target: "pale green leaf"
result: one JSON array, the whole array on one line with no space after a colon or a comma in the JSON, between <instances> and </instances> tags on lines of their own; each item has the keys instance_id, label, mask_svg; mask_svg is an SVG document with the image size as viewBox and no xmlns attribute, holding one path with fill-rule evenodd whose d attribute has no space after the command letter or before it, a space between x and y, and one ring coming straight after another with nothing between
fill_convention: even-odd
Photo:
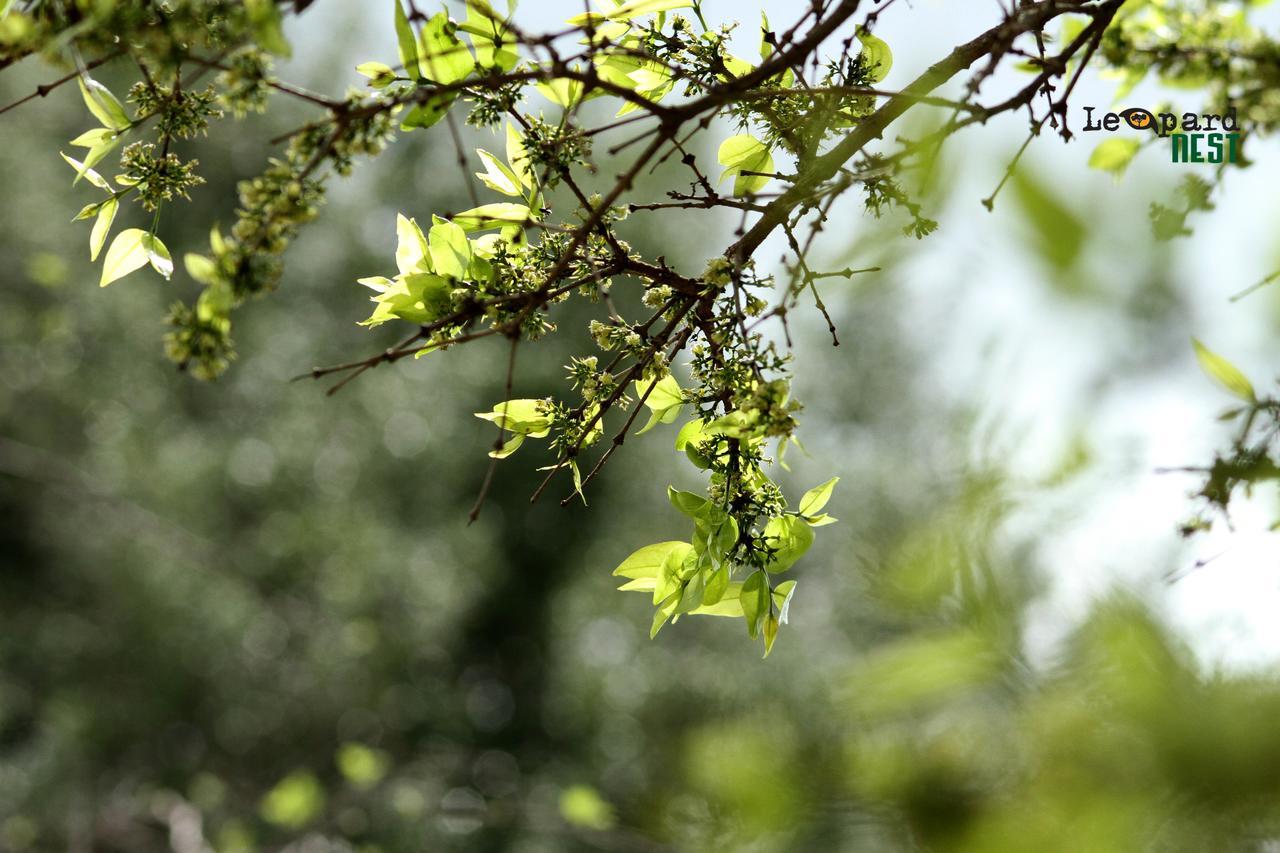
<instances>
[{"instance_id":1,"label":"pale green leaf","mask_svg":"<svg viewBox=\"0 0 1280 853\"><path fill-rule=\"evenodd\" d=\"M402 4L402 0L393 0L395 9L394 14L394 22L398 45L399 56L404 67L406 73L411 79L420 80L422 76L419 64L417 50L417 41Z\"/></svg>"},{"instance_id":2,"label":"pale green leaf","mask_svg":"<svg viewBox=\"0 0 1280 853\"><path fill-rule=\"evenodd\" d=\"M1193 338L1192 342L1201 368L1227 391L1248 402L1256 402L1256 394L1251 383L1243 373L1226 359L1210 350L1198 340Z\"/></svg>"},{"instance_id":3,"label":"pale green leaf","mask_svg":"<svg viewBox=\"0 0 1280 853\"><path fill-rule=\"evenodd\" d=\"M887 43L881 39L865 31L860 29L857 36L862 47L860 55L869 71L868 80L872 83L877 83L884 79L891 69L893 61L892 53Z\"/></svg>"},{"instance_id":4,"label":"pale green leaf","mask_svg":"<svg viewBox=\"0 0 1280 853\"><path fill-rule=\"evenodd\" d=\"M1136 138L1115 137L1105 140L1097 145L1089 157L1088 166L1092 168L1110 172L1118 176L1123 174L1141 147L1141 141Z\"/></svg>"},{"instance_id":5,"label":"pale green leaf","mask_svg":"<svg viewBox=\"0 0 1280 853\"><path fill-rule=\"evenodd\" d=\"M123 105L106 87L86 75L81 75L78 79L79 87L86 105L90 111L106 128L119 131L129 127L131 122Z\"/></svg>"},{"instance_id":6,"label":"pale green leaf","mask_svg":"<svg viewBox=\"0 0 1280 853\"><path fill-rule=\"evenodd\" d=\"M840 478L836 477L806 492L800 500L798 510L802 516L812 516L824 508L832 495L835 486Z\"/></svg>"},{"instance_id":7,"label":"pale green leaf","mask_svg":"<svg viewBox=\"0 0 1280 853\"><path fill-rule=\"evenodd\" d=\"M150 235L145 231L137 228L131 228L118 233L107 250L100 279L100 286L104 287L149 263L149 252L142 240Z\"/></svg>"},{"instance_id":8,"label":"pale green leaf","mask_svg":"<svg viewBox=\"0 0 1280 853\"><path fill-rule=\"evenodd\" d=\"M774 172L774 162L768 147L750 134L740 134L725 140L718 149L718 160L721 165L726 167L719 180L734 176L735 180L733 191L736 196L757 192L769 183L770 178L766 175L743 175L743 171L766 173L770 174Z\"/></svg>"},{"instance_id":9,"label":"pale green leaf","mask_svg":"<svg viewBox=\"0 0 1280 853\"><path fill-rule=\"evenodd\" d=\"M119 206L118 199L113 197L103 202L98 212L90 237L90 261L96 261L108 235Z\"/></svg>"}]
</instances>

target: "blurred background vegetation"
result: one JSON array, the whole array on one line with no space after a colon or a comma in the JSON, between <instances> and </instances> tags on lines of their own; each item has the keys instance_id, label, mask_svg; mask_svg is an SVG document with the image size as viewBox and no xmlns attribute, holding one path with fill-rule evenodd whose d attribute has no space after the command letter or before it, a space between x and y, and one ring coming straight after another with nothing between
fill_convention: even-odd
<instances>
[{"instance_id":1,"label":"blurred background vegetation","mask_svg":"<svg viewBox=\"0 0 1280 853\"><path fill-rule=\"evenodd\" d=\"M828 226L829 266L881 264L885 271L830 288L843 346L830 348L820 316L795 319L809 456L792 457L791 493L840 474L832 526L801 568L792 621L770 660L720 620L685 620L650 643L645 603L614 592L609 570L631 551L678 525L662 487L685 476L663 430L626 448L581 506L528 505L539 462L530 452L505 463L479 523L465 527L493 436L469 416L501 398L505 348L481 345L373 371L331 398L290 375L392 343L400 330L360 331L366 298L353 279L386 269L395 215L467 206L445 134L413 134L335 189L321 219L291 249L283 288L238 316L239 362L215 385L175 373L159 348L165 308L190 281L129 280L102 292L94 286L61 147L85 125L78 97L69 89L23 110L0 151L5 187L0 213L0 536L0 850L11 851L819 850L1093 851L1274 849L1280 834L1280 684L1269 667L1220 668L1165 622L1161 576L1187 561L1172 535L1187 483L1164 479L1165 508L1145 573L1090 587L1084 606L1055 609L1056 538L1146 474L1148 458L1105 432L1117 388L1159 387L1195 329L1194 268L1150 240L1145 205L1172 182L1139 170L1125 187L1066 187L1031 158L974 241L968 223L1015 148L1008 133L949 155L932 179L939 236L920 245L861 215L856 198ZM235 180L258 173L265 154L257 144L303 117L286 102L268 118L218 126L199 152L209 184L196 190L191 221L167 223L174 250L199 243L209 220L230 220ZM1070 378L1049 368L1027 385L991 323L1077 335ZM634 221L632 235L686 269L700 269L712 240L677 216ZM322 40L291 71L318 89L340 92L363 55L350 44ZM572 348L553 336L520 363L516 396L549 394ZM351 7L319 3L307 26L363 33ZM0 80L5 102L44 79L35 67ZM1212 421L1212 403L1187 416Z\"/></svg>"}]
</instances>

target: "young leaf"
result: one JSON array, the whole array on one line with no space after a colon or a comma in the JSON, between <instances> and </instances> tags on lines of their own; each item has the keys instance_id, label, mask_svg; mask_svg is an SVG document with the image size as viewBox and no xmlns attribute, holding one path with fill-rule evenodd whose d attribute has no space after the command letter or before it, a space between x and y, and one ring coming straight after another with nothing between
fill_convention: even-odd
<instances>
[{"instance_id":1,"label":"young leaf","mask_svg":"<svg viewBox=\"0 0 1280 853\"><path fill-rule=\"evenodd\" d=\"M77 79L84 100L89 110L106 128L119 131L129 127L131 122L123 105L106 87L84 74Z\"/></svg>"},{"instance_id":2,"label":"young leaf","mask_svg":"<svg viewBox=\"0 0 1280 853\"><path fill-rule=\"evenodd\" d=\"M397 37L399 55L407 76L414 80L422 80L422 73L419 65L415 35L400 0L393 0L395 9L394 14L394 24Z\"/></svg>"},{"instance_id":3,"label":"young leaf","mask_svg":"<svg viewBox=\"0 0 1280 853\"><path fill-rule=\"evenodd\" d=\"M452 217L452 221L468 232L484 230L512 225L524 225L532 219L532 212L528 206L514 203L492 203L461 212Z\"/></svg>"},{"instance_id":4,"label":"young leaf","mask_svg":"<svg viewBox=\"0 0 1280 853\"><path fill-rule=\"evenodd\" d=\"M675 378L669 373L655 384L650 380L636 380L634 384L637 398L644 397L644 405L651 410L650 418L644 427L635 434L640 435L647 432L659 423L669 424L678 419L683 411L683 392ZM643 397L652 383L653 387L648 396Z\"/></svg>"},{"instance_id":5,"label":"young leaf","mask_svg":"<svg viewBox=\"0 0 1280 853\"><path fill-rule=\"evenodd\" d=\"M763 624L764 648L765 649L763 657L767 658L771 652L776 639L779 627L779 618L771 612L766 614Z\"/></svg>"},{"instance_id":6,"label":"young leaf","mask_svg":"<svg viewBox=\"0 0 1280 853\"><path fill-rule=\"evenodd\" d=\"M749 636L754 640L758 635L761 623L769 610L769 587L766 574L762 571L756 571L744 582L740 592L739 599L746 622Z\"/></svg>"},{"instance_id":7,"label":"young leaf","mask_svg":"<svg viewBox=\"0 0 1280 853\"><path fill-rule=\"evenodd\" d=\"M1210 350L1198 340L1193 338L1192 342L1201 368L1227 391L1247 402L1256 402L1256 394L1251 383L1240 370L1224 358Z\"/></svg>"},{"instance_id":8,"label":"young leaf","mask_svg":"<svg viewBox=\"0 0 1280 853\"><path fill-rule=\"evenodd\" d=\"M1088 161L1088 167L1110 172L1118 177L1124 173L1140 148L1141 140L1134 138L1121 138L1117 137L1103 141L1092 152Z\"/></svg>"},{"instance_id":9,"label":"young leaf","mask_svg":"<svg viewBox=\"0 0 1280 853\"><path fill-rule=\"evenodd\" d=\"M477 153L486 170L482 173L475 173L477 178L489 188L508 196L519 197L523 195L520 185L520 181L512 171L492 154L484 149L477 149Z\"/></svg>"},{"instance_id":10,"label":"young leaf","mask_svg":"<svg viewBox=\"0 0 1280 853\"><path fill-rule=\"evenodd\" d=\"M668 556L674 551L685 551L692 548L689 543L678 541L666 541L642 547L630 555L612 572L613 576L619 576L631 579L646 578L657 578L660 570Z\"/></svg>"},{"instance_id":11,"label":"young leaf","mask_svg":"<svg viewBox=\"0 0 1280 853\"><path fill-rule=\"evenodd\" d=\"M814 540L814 534L811 528L796 516L787 515L770 519L766 525L763 534L766 545L774 550L771 561L766 567L770 573L780 573L787 570L807 552Z\"/></svg>"},{"instance_id":12,"label":"young leaf","mask_svg":"<svg viewBox=\"0 0 1280 853\"><path fill-rule=\"evenodd\" d=\"M80 177L84 177L94 186L107 192L113 192L109 182L97 172L85 164L70 157L64 153L60 152L60 156L77 171L77 182Z\"/></svg>"},{"instance_id":13,"label":"young leaf","mask_svg":"<svg viewBox=\"0 0 1280 853\"><path fill-rule=\"evenodd\" d=\"M860 29L857 36L862 48L860 55L869 71L868 82L877 83L884 79L890 71L893 62L892 53L887 43L875 36L864 30Z\"/></svg>"},{"instance_id":14,"label":"young leaf","mask_svg":"<svg viewBox=\"0 0 1280 853\"><path fill-rule=\"evenodd\" d=\"M171 278L174 267L171 256L167 248L159 239L150 233L145 233L140 239L141 244L147 255L147 260L154 270L160 274L167 280Z\"/></svg>"},{"instance_id":15,"label":"young leaf","mask_svg":"<svg viewBox=\"0 0 1280 853\"><path fill-rule=\"evenodd\" d=\"M683 8L693 8L693 0L629 0L623 4L605 12L605 18L616 21L629 21L641 16Z\"/></svg>"},{"instance_id":16,"label":"young leaf","mask_svg":"<svg viewBox=\"0 0 1280 853\"><path fill-rule=\"evenodd\" d=\"M789 608L797 582L793 580L786 580L777 585L772 592L774 607L778 612L780 624L787 624Z\"/></svg>"},{"instance_id":17,"label":"young leaf","mask_svg":"<svg viewBox=\"0 0 1280 853\"><path fill-rule=\"evenodd\" d=\"M721 183L726 177L735 176L733 191L736 196L757 192L769 183L770 178L766 175L743 175L742 171L751 172L772 173L774 169L774 161L768 148L756 138L748 134L741 134L729 138L720 145L718 152L718 162L726 167L719 179Z\"/></svg>"},{"instance_id":18,"label":"young leaf","mask_svg":"<svg viewBox=\"0 0 1280 853\"><path fill-rule=\"evenodd\" d=\"M104 244L118 209L118 199L112 196L100 205L94 225L91 231L90 242L90 258L91 262L96 260Z\"/></svg>"},{"instance_id":19,"label":"young leaf","mask_svg":"<svg viewBox=\"0 0 1280 853\"><path fill-rule=\"evenodd\" d=\"M475 61L469 49L455 34L456 27L450 19L447 12L442 11L430 18L422 28L418 44L419 61L422 71L428 79L442 85L450 85L465 78L474 71Z\"/></svg>"},{"instance_id":20,"label":"young leaf","mask_svg":"<svg viewBox=\"0 0 1280 853\"><path fill-rule=\"evenodd\" d=\"M355 70L360 74L370 79L369 85L373 88L379 89L384 88L392 83L396 76L394 69L382 62L367 62L357 66Z\"/></svg>"},{"instance_id":21,"label":"young leaf","mask_svg":"<svg viewBox=\"0 0 1280 853\"><path fill-rule=\"evenodd\" d=\"M401 121L400 129L406 131L418 128L429 128L445 117L457 98L457 92L450 92L446 94L432 95L421 103L414 106Z\"/></svg>"},{"instance_id":22,"label":"young leaf","mask_svg":"<svg viewBox=\"0 0 1280 853\"><path fill-rule=\"evenodd\" d=\"M509 122L506 126L506 143L505 150L507 161L512 172L524 187L532 189L534 185L534 174L526 148L521 133Z\"/></svg>"},{"instance_id":23,"label":"young leaf","mask_svg":"<svg viewBox=\"0 0 1280 853\"><path fill-rule=\"evenodd\" d=\"M499 459L503 459L509 456L519 448L526 438L525 434L521 433L516 433L502 443L501 447L490 451L488 454L491 458Z\"/></svg>"},{"instance_id":24,"label":"young leaf","mask_svg":"<svg viewBox=\"0 0 1280 853\"><path fill-rule=\"evenodd\" d=\"M404 275L419 272L430 272L427 239L415 220L397 213L396 228L398 241L396 252L396 261L399 272Z\"/></svg>"},{"instance_id":25,"label":"young leaf","mask_svg":"<svg viewBox=\"0 0 1280 853\"><path fill-rule=\"evenodd\" d=\"M840 477L836 477L806 492L800 500L798 511L802 516L812 516L819 512L828 502Z\"/></svg>"},{"instance_id":26,"label":"young leaf","mask_svg":"<svg viewBox=\"0 0 1280 853\"><path fill-rule=\"evenodd\" d=\"M143 239L150 236L145 230L134 228L119 232L106 252L99 286L104 287L147 264L150 256L148 249L143 243Z\"/></svg>"}]
</instances>

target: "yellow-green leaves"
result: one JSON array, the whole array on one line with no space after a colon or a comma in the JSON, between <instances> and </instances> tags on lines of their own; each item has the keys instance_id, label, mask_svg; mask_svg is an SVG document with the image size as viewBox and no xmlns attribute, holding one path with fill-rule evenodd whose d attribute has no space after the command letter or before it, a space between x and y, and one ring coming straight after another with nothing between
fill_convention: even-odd
<instances>
[{"instance_id":1,"label":"yellow-green leaves","mask_svg":"<svg viewBox=\"0 0 1280 853\"><path fill-rule=\"evenodd\" d=\"M477 149L477 153L482 163L485 167L485 172L476 172L476 177L489 188L508 196L521 197L523 193L519 180L514 173L491 153L483 149Z\"/></svg>"},{"instance_id":2,"label":"yellow-green leaves","mask_svg":"<svg viewBox=\"0 0 1280 853\"><path fill-rule=\"evenodd\" d=\"M406 73L411 79L420 80L422 76L418 60L417 42L412 28L402 5L402 0L393 0L394 10L394 24L397 37L399 56Z\"/></svg>"},{"instance_id":3,"label":"yellow-green leaves","mask_svg":"<svg viewBox=\"0 0 1280 853\"><path fill-rule=\"evenodd\" d=\"M428 249L427 239L415 221L398 213L396 224L397 236L396 263L400 274L409 274L417 272L429 272L430 268L424 264Z\"/></svg>"},{"instance_id":4,"label":"yellow-green leaves","mask_svg":"<svg viewBox=\"0 0 1280 853\"><path fill-rule=\"evenodd\" d=\"M1256 395L1252 384L1242 372L1226 359L1210 350L1198 340L1194 339L1192 341L1196 356L1202 369L1228 392L1247 402L1256 402Z\"/></svg>"},{"instance_id":5,"label":"yellow-green leaves","mask_svg":"<svg viewBox=\"0 0 1280 853\"><path fill-rule=\"evenodd\" d=\"M651 380L638 380L634 383L637 399L644 397L644 404L652 412L645 426L635 434L639 435L646 433L659 423L669 424L679 418L683 408L683 392L675 378L669 373L655 383ZM654 387L649 391L650 384ZM649 392L646 398L645 391Z\"/></svg>"},{"instance_id":6,"label":"yellow-green leaves","mask_svg":"<svg viewBox=\"0 0 1280 853\"><path fill-rule=\"evenodd\" d=\"M498 424L503 431L512 434L510 438L504 440L502 446L491 451L489 455L494 458L505 458L521 446L526 437L541 438L548 436L551 423L546 399L516 399L497 404L490 412L475 413L476 417Z\"/></svg>"},{"instance_id":7,"label":"yellow-green leaves","mask_svg":"<svg viewBox=\"0 0 1280 853\"><path fill-rule=\"evenodd\" d=\"M862 48L860 55L868 72L868 82L877 83L884 79L891 69L893 61L892 53L887 43L863 29L859 29L857 36Z\"/></svg>"},{"instance_id":8,"label":"yellow-green leaves","mask_svg":"<svg viewBox=\"0 0 1280 853\"><path fill-rule=\"evenodd\" d=\"M104 86L86 75L81 75L78 79L79 87L86 105L90 111L101 123L107 129L118 131L129 127L131 122L122 103Z\"/></svg>"},{"instance_id":9,"label":"yellow-green leaves","mask_svg":"<svg viewBox=\"0 0 1280 853\"><path fill-rule=\"evenodd\" d=\"M812 527L824 526L838 521L829 515L821 512L828 502L840 478L836 477L806 492L799 501L798 514Z\"/></svg>"},{"instance_id":10,"label":"yellow-green leaves","mask_svg":"<svg viewBox=\"0 0 1280 853\"><path fill-rule=\"evenodd\" d=\"M693 548L688 543L679 541L666 541L642 547L624 560L612 573L616 577L628 578L631 583L624 584L621 589L631 591L653 591L656 587L661 570L668 557L674 553L679 553L681 558Z\"/></svg>"},{"instance_id":11,"label":"yellow-green leaves","mask_svg":"<svg viewBox=\"0 0 1280 853\"><path fill-rule=\"evenodd\" d=\"M1122 175L1136 155L1141 146L1141 140L1134 138L1125 138L1117 137L1105 140L1096 146L1090 156L1088 163L1089 167L1110 172L1118 177Z\"/></svg>"},{"instance_id":12,"label":"yellow-green leaves","mask_svg":"<svg viewBox=\"0 0 1280 853\"><path fill-rule=\"evenodd\" d=\"M448 13L443 11L430 18L422 28L418 44L418 58L422 73L427 79L442 85L449 85L464 79L475 70L475 61L469 49L456 35L457 26L450 19Z\"/></svg>"},{"instance_id":13,"label":"yellow-green leaves","mask_svg":"<svg viewBox=\"0 0 1280 853\"><path fill-rule=\"evenodd\" d=\"M773 550L770 561L767 565L768 571L774 573L785 572L808 551L814 540L814 534L810 526L797 516L786 515L770 519L764 530L763 537L766 545Z\"/></svg>"},{"instance_id":14,"label":"yellow-green leaves","mask_svg":"<svg viewBox=\"0 0 1280 853\"><path fill-rule=\"evenodd\" d=\"M604 17L612 21L630 21L641 16L683 8L693 8L693 0L629 0L604 13Z\"/></svg>"},{"instance_id":15,"label":"yellow-green leaves","mask_svg":"<svg viewBox=\"0 0 1280 853\"><path fill-rule=\"evenodd\" d=\"M363 76L369 78L371 87L377 89L384 88L392 83L396 78L395 70L382 62L367 62L357 66L355 70Z\"/></svg>"},{"instance_id":16,"label":"yellow-green leaves","mask_svg":"<svg viewBox=\"0 0 1280 853\"><path fill-rule=\"evenodd\" d=\"M173 269L172 259L167 249L161 241L142 229L133 228L120 232L113 241L106 254L100 281L100 286L104 287L149 263L153 268L167 279L171 276Z\"/></svg>"},{"instance_id":17,"label":"yellow-green leaves","mask_svg":"<svg viewBox=\"0 0 1280 853\"><path fill-rule=\"evenodd\" d=\"M452 221L468 232L516 225L523 226L533 220L532 210L526 205L510 203L492 203L461 212L452 217Z\"/></svg>"},{"instance_id":18,"label":"yellow-green leaves","mask_svg":"<svg viewBox=\"0 0 1280 853\"><path fill-rule=\"evenodd\" d=\"M96 260L105 242L118 209L118 199L113 196L99 206L95 222L91 232L90 241L90 258L91 262Z\"/></svg>"},{"instance_id":19,"label":"yellow-green leaves","mask_svg":"<svg viewBox=\"0 0 1280 853\"><path fill-rule=\"evenodd\" d=\"M744 582L740 592L739 600L746 622L748 634L754 640L759 634L762 623L769 612L770 602L770 591L767 575L762 571L756 571Z\"/></svg>"},{"instance_id":20,"label":"yellow-green leaves","mask_svg":"<svg viewBox=\"0 0 1280 853\"><path fill-rule=\"evenodd\" d=\"M502 71L509 71L517 64L518 57L505 20L484 0L467 0L467 18L458 28L468 34L475 53L475 63L478 68L496 68Z\"/></svg>"},{"instance_id":21,"label":"yellow-green leaves","mask_svg":"<svg viewBox=\"0 0 1280 853\"><path fill-rule=\"evenodd\" d=\"M774 161L768 148L756 138L748 134L740 134L729 138L720 145L718 152L718 161L725 168L719 179L721 182L732 175L735 179L733 189L734 195L744 195L757 192L770 182L770 176L774 171Z\"/></svg>"}]
</instances>

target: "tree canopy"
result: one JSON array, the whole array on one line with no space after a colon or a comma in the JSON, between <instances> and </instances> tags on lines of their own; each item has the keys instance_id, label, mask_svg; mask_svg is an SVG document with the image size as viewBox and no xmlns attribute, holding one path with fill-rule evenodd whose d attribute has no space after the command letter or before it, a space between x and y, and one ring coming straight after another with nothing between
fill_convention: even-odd
<instances>
[{"instance_id":1,"label":"tree canopy","mask_svg":"<svg viewBox=\"0 0 1280 853\"><path fill-rule=\"evenodd\" d=\"M27 286L0 292L0 410L18 425L0 437L0 557L0 847L4 849L362 849L618 849L1261 850L1277 838L1276 678L1206 669L1136 595L1094 605L1047 664L1028 655L1029 556L996 537L1016 487L982 466L943 488L899 459L963 455L952 414L915 384L886 306L873 298L843 313L831 293L877 277L877 267L827 269L822 248L841 241L849 199L880 224L886 253L909 253L943 226L934 189L949 140L995 120L1014 129L1013 156L974 211L1015 201L1048 267L1069 268L1088 238L1080 219L1018 170L1031 147L1085 142L1090 166L1122 179L1138 155L1219 134L1218 158L1148 204L1152 240L1188 238L1280 119L1279 54L1261 3L1242 0L1030 0L997 4L920 69L898 61L882 25L893 17L930 27L929 9L896 0L792 3L787 19L718 18L698 0L612 0L566 7L557 27L533 31L515 2L391 0L359 6L385 33L384 47L350 68L348 91L315 92L276 73L286 56L320 51L315 0L0 0L0 87L36 65L45 81L0 106L11 139L5 169L64 169L43 206L0 205L11 234L52 208L82 223L100 291L48 253L30 260ZM1229 445L1203 466L1184 534L1220 524L1236 496L1277 477L1280 401L1228 359L1229 344L1207 338L1184 347L1231 402ZM354 168L401 148L435 156L426 186L397 175L359 208L396 248L375 260L353 248L341 271L318 270L289 247L315 234L340 244L352 230L324 213ZM803 453L801 384L815 421L872 423L887 462L824 471L791 492L783 472ZM641 637L687 616L722 616L635 654L628 627L565 581L605 552L623 554L614 582L648 597ZM660 444L704 489L666 487L665 520L625 503L623 487L666 485L620 451L640 439ZM357 411L326 408L319 392L281 404L253 360L267 357L387 418L381 437ZM165 382L148 318L119 307L164 280L182 296L168 311L163 353L213 392ZM767 656L789 617L816 622L815 642L748 670L715 629L739 622ZM60 95L76 104L78 126L55 146L20 123ZM876 570L815 579L807 601L794 578L830 536L842 566L871 562ZM358 288L373 304L332 341L317 309ZM366 374L395 362L423 377L446 363L458 386L393 375L384 394ZM700 258L653 240L651 223L677 214ZM489 459L456 459L460 424L484 430ZM1095 71L1113 87L1115 104L1082 102L1077 84ZM471 344L501 348L501 362L441 360ZM1145 80L1178 94L1177 103L1132 102ZM815 358L814 327L857 364ZM30 441L85 450L83 469ZM344 363L303 369L334 346L352 349ZM235 126L233 154L205 136ZM484 536L451 540L468 516ZM635 622L640 597L626 596L618 610Z\"/></svg>"},{"instance_id":2,"label":"tree canopy","mask_svg":"<svg viewBox=\"0 0 1280 853\"><path fill-rule=\"evenodd\" d=\"M1118 77L1121 98L1148 74L1201 96L1204 112L1253 136L1271 130L1280 108L1267 85L1277 47L1250 18L1255 2L1153 0L1020 3L912 78L895 80L892 48L874 32L895 4L815 0L786 22L709 21L698 0L610 0L545 33L524 30L514 9L471 0L454 15L395 0L385 10L396 41L356 69L366 82L338 96L310 92L273 75L272 58L291 54L283 20L311 4L212 0L53 2L7 2L0 30L0 68L36 54L71 69L4 112L73 81L83 94L87 130L67 142L76 191L97 194L76 216L90 222L89 249L106 287L146 267L168 280L180 267L199 293L172 307L165 344L170 359L202 380L216 378L233 362L232 316L254 297L274 289L285 275L287 249L300 228L317 220L330 182L387 148L398 134L430 131L452 146L473 207L463 210L410 209L396 217L396 256L358 282L372 291L373 312L362 324L403 326L403 340L369 356L307 373L337 379L331 392L375 366L495 336L510 345L504 397L476 413L495 430L491 467L470 517L478 516L499 462L530 441L546 441L555 456L533 498L557 482L568 487L563 502L581 499L626 438L670 424L676 449L708 477L704 493L669 490L672 506L691 522L692 536L641 547L615 570L627 589L652 595L654 632L683 614L740 617L768 653L786 616L795 581L777 579L803 557L823 524L835 479L786 497L768 473L799 439L788 316L799 309L821 312L836 346L840 335L820 295L830 280L874 273L873 269L815 270L808 261L838 198L860 193L869 216L899 216L905 236L923 239L937 227L914 187L948 137L1007 113L1026 113L1028 145L1047 130L1068 141L1080 130L1071 95L1087 66ZM306 124L261 144L267 166L240 186L235 223L212 226L207 247L169 250L164 226L203 178L195 154L210 122L267 110L275 97L297 101L312 113ZM629 221L676 208L738 221L733 241L710 252L703 269L679 269L628 244ZM1275 413L1223 359L1200 347L1207 369L1245 401L1243 437L1210 470L1204 496L1223 509L1234 487L1270 476L1269 440L1251 444L1254 422ZM596 306L586 330L595 345L570 358L562 394L521 398L518 365L561 321L562 305L578 299ZM1189 176L1181 208L1152 204L1152 225L1166 239L1186 233L1189 215L1210 208L1213 183ZM637 195L637 179L668 160L680 163L687 177L658 199ZM1093 166L1121 174L1143 141L1107 139L1094 151ZM998 69L1015 63L1026 83L1008 96L986 97L983 87ZM463 147L462 124L495 131L498 151ZM1128 111L1126 121L1162 135L1173 129L1148 110ZM904 138L889 132L906 114L928 113L926 130ZM717 165L700 163L691 143L707 133L718 137ZM759 251L776 234L786 243L781 265L762 263ZM1180 134L1196 128L1196 113L1170 114ZM141 224L112 230L122 211L139 210ZM935 94L954 77L965 80L961 98ZM95 78L101 68L122 78L115 91ZM758 55L740 55L749 30ZM601 153L618 171L600 175Z\"/></svg>"}]
</instances>

